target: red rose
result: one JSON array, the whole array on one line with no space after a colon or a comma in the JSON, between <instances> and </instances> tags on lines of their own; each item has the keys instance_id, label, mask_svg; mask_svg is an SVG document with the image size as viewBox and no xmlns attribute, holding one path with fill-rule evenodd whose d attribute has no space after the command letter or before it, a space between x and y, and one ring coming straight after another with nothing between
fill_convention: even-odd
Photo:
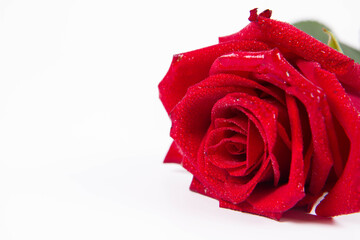
<instances>
[{"instance_id":1,"label":"red rose","mask_svg":"<svg viewBox=\"0 0 360 240\"><path fill-rule=\"evenodd\" d=\"M297 207L310 211L316 200L326 192L329 192L316 208L316 214L327 217L351 213L360 212L360 66L351 59L315 39L291 25L270 19L271 11L267 10L258 15L255 9L250 12L250 24L236 34L220 38L219 44L190 52L175 55L169 70L159 86L160 97L172 121L171 136L174 140L164 162L180 163L194 176L190 188L194 191L218 199L221 207L252 213L278 219L289 209Z\"/></svg>"}]
</instances>

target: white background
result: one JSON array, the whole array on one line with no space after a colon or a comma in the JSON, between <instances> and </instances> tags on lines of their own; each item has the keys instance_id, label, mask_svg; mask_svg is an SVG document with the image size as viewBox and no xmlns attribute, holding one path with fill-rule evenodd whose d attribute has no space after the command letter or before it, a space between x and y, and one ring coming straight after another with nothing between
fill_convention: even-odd
<instances>
[{"instance_id":1,"label":"white background","mask_svg":"<svg viewBox=\"0 0 360 240\"><path fill-rule=\"evenodd\" d=\"M92 1L88 0L32 1L1 0L0 5L0 239L228 239L253 238L264 239L304 239L309 237L343 239L359 236L360 214L338 217L332 220L293 214L278 222L261 217L218 208L218 202L189 191L191 176L178 165L163 165L162 161L171 142L169 135L170 122L158 98L157 85L168 69L173 54L195 49L216 43L217 37L238 31L248 23L249 10L258 6L260 11L269 8L273 10L273 18L289 22L305 19L316 19L329 25L341 41L359 48L360 31L359 2L355 1L188 1Z\"/></svg>"}]
</instances>

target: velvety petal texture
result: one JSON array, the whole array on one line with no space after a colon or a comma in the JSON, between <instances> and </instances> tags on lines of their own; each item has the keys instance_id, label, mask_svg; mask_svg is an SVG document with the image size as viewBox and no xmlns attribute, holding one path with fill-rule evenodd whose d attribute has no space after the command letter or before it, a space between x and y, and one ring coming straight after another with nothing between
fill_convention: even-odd
<instances>
[{"instance_id":1,"label":"velvety petal texture","mask_svg":"<svg viewBox=\"0 0 360 240\"><path fill-rule=\"evenodd\" d=\"M293 208L300 208L309 213L318 198L327 193L316 209L316 214L327 217L358 212L360 210L360 65L349 58L315 39L289 24L270 19L271 11L267 10L259 14L254 9L250 11L250 24L237 33L221 38L219 44L190 52L174 55L169 71L159 85L160 98L172 122L170 134L174 140L163 162L180 164L194 176L190 186L191 190L219 200L220 207L251 213L279 220L283 213Z\"/></svg>"}]
</instances>

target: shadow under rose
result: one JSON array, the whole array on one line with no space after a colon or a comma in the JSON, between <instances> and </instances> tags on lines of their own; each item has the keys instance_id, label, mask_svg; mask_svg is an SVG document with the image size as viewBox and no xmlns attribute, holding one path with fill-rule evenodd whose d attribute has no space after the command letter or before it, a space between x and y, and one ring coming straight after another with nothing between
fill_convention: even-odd
<instances>
[{"instance_id":1,"label":"shadow under rose","mask_svg":"<svg viewBox=\"0 0 360 240\"><path fill-rule=\"evenodd\" d=\"M327 217L323 217L304 212L304 211L299 210L295 209L292 209L285 213L284 214L280 221L281 222L288 222L299 223L304 224L305 223L329 225L337 225L336 221L332 218Z\"/></svg>"}]
</instances>

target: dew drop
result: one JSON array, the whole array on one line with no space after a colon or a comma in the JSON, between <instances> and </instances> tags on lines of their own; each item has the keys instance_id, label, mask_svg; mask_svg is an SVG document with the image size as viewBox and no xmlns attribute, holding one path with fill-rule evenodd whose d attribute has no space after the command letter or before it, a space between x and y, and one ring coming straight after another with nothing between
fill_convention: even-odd
<instances>
[{"instance_id":1,"label":"dew drop","mask_svg":"<svg viewBox=\"0 0 360 240\"><path fill-rule=\"evenodd\" d=\"M178 62L183 58L183 54L179 54L175 56L177 57L176 61Z\"/></svg>"}]
</instances>

